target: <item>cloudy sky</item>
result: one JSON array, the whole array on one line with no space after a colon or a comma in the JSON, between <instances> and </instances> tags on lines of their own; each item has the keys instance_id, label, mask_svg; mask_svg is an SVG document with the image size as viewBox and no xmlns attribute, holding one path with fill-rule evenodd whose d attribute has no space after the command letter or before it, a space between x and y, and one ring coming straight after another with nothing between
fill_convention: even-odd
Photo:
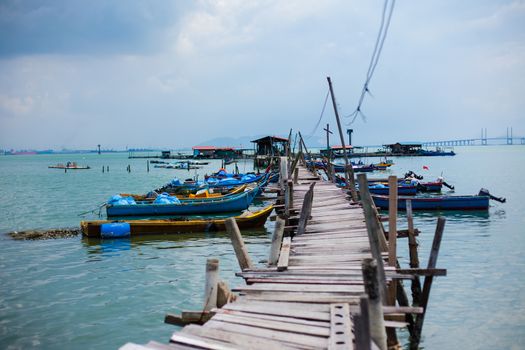
<instances>
[{"instance_id":1,"label":"cloudy sky","mask_svg":"<svg viewBox=\"0 0 525 350\"><path fill-rule=\"evenodd\" d=\"M383 0L298 0L158 1L1 0L0 8L0 148L93 148L99 143L106 147L187 147L217 137L233 137L267 134L287 134L290 127L310 136L319 118L327 90L326 76L332 76L341 115L349 115L355 108L363 85L379 27L383 5ZM362 108L367 120L359 118L350 127L354 129L354 144L377 144L402 140L433 140L479 137L481 128L487 128L489 136L505 135L507 126L513 126L515 135L525 136L525 1L398 0L380 60L369 88L374 97L367 97ZM336 126L332 107L328 105L321 123ZM314 133L312 140L322 137L322 125Z\"/></svg>"}]
</instances>

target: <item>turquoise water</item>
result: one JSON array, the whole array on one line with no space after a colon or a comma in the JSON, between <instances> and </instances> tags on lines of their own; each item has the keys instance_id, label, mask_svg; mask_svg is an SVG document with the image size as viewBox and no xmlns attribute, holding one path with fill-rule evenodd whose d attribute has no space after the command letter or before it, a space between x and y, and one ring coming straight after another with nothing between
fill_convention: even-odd
<instances>
[{"instance_id":1,"label":"turquoise water","mask_svg":"<svg viewBox=\"0 0 525 350\"><path fill-rule=\"evenodd\" d=\"M128 341L144 343L150 340L165 342L176 328L163 323L164 313L200 309L203 303L204 271L206 258L215 257L220 259L221 278L233 286L244 282L234 276L238 266L228 237L223 233L208 233L118 241L87 240L80 238L34 241L15 241L3 233L15 230L77 226L81 218L77 214L92 210L111 195L121 192L145 192L167 182L175 176L183 179L195 175L195 171L153 169L147 174L145 159L127 159L127 154L77 155L0 156L0 188L4 199L0 203L0 329L0 347L9 349L50 348L114 349ZM442 348L485 349L519 349L525 347L525 280L525 237L525 203L525 192L521 178L525 171L525 147L521 146L456 148L457 157L398 158L391 172L377 173L381 176L413 170L431 180L444 172L445 181L456 185L456 194L475 194L483 186L496 195L507 197L507 204L494 203L488 213L444 213L447 222L437 267L448 268L448 277L437 277L432 288L429 311L425 320L423 346L428 349ZM419 238L421 264L426 264L438 213L415 213L415 225L423 232ZM266 258L273 222L268 222L263 230L243 233L252 259L258 261ZM48 165L70 161L91 165L91 171L64 171L47 169ZM407 261L406 241L398 241L402 263ZM203 173L218 169L220 162L216 161L198 172ZM240 163L240 171L251 170L251 163ZM109 165L110 173L101 173L102 165ZM402 217L398 225L403 227L406 223ZM430 171L421 170L423 165L429 166ZM132 172L125 172L130 163ZM94 213L86 218L98 218Z\"/></svg>"}]
</instances>

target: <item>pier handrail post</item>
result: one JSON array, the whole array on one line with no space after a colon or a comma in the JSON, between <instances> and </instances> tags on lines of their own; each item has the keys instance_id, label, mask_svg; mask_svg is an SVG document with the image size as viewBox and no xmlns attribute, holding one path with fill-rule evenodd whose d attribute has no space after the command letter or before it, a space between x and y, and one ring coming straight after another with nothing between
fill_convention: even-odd
<instances>
[{"instance_id":1,"label":"pier handrail post","mask_svg":"<svg viewBox=\"0 0 525 350\"><path fill-rule=\"evenodd\" d=\"M388 242L388 260L389 266L397 266L397 224L398 190L398 184L396 176L389 176L388 180L389 192L389 219ZM396 295L396 280L392 280L389 288L389 292L388 305L395 305Z\"/></svg>"},{"instance_id":2,"label":"pier handrail post","mask_svg":"<svg viewBox=\"0 0 525 350\"><path fill-rule=\"evenodd\" d=\"M285 220L279 217L277 217L275 224L274 233L273 231L272 237L270 253L268 261L268 265L272 266L276 265L278 260L285 226Z\"/></svg>"},{"instance_id":3,"label":"pier handrail post","mask_svg":"<svg viewBox=\"0 0 525 350\"><path fill-rule=\"evenodd\" d=\"M217 287L219 276L219 260L214 258L210 258L212 259L207 259L206 264L205 287L204 298L205 302L203 311L209 311L217 306Z\"/></svg>"},{"instance_id":4,"label":"pier handrail post","mask_svg":"<svg viewBox=\"0 0 525 350\"><path fill-rule=\"evenodd\" d=\"M292 176L293 173L297 167L297 165L298 163L302 152L298 152L296 156L291 164L291 166L289 172L289 177Z\"/></svg>"},{"instance_id":5,"label":"pier handrail post","mask_svg":"<svg viewBox=\"0 0 525 350\"><path fill-rule=\"evenodd\" d=\"M243 271L248 269L252 269L253 265L246 248L240 231L234 217L229 217L225 221L226 228L230 236L235 253L240 267Z\"/></svg>"},{"instance_id":6,"label":"pier handrail post","mask_svg":"<svg viewBox=\"0 0 525 350\"><path fill-rule=\"evenodd\" d=\"M358 180L363 209L364 211L367 230L372 255L377 262L378 278L379 278L381 299L384 303L386 300L386 280L380 246L379 237L382 233L378 223L377 217L373 209L373 201L370 195L366 174L358 174Z\"/></svg>"},{"instance_id":7,"label":"pier handrail post","mask_svg":"<svg viewBox=\"0 0 525 350\"><path fill-rule=\"evenodd\" d=\"M307 223L310 218L312 208L313 198L313 190L316 182L312 182L309 189L306 193L304 197L302 206L299 219L297 230L297 235L303 234L305 231Z\"/></svg>"},{"instance_id":8,"label":"pier handrail post","mask_svg":"<svg viewBox=\"0 0 525 350\"><path fill-rule=\"evenodd\" d=\"M294 184L298 184L298 178L299 170L300 169L296 168L294 170L293 178L293 182Z\"/></svg>"},{"instance_id":9,"label":"pier handrail post","mask_svg":"<svg viewBox=\"0 0 525 350\"><path fill-rule=\"evenodd\" d=\"M289 219L290 215L290 211L293 207L293 181L290 179L287 180L286 193L286 200L285 198L286 204L286 218Z\"/></svg>"},{"instance_id":10,"label":"pier handrail post","mask_svg":"<svg viewBox=\"0 0 525 350\"><path fill-rule=\"evenodd\" d=\"M419 306L423 307L423 313L417 315L415 325L415 337L411 337L410 348L417 348L420 342L422 330L424 319L426 312L428 303L430 291L434 276L430 275L425 277L424 282L423 288L421 296L421 302ZM439 217L438 220L435 233L431 250L427 267L429 269L434 269L436 266L441 242L446 220L444 217Z\"/></svg>"},{"instance_id":11,"label":"pier handrail post","mask_svg":"<svg viewBox=\"0 0 525 350\"><path fill-rule=\"evenodd\" d=\"M334 110L338 127L341 143L343 148L343 152L345 163L345 171L346 181L350 188L351 196L354 202L357 202L358 200L355 183L355 178L353 168L351 162L349 165L348 157L343 134L335 97L333 90L332 83L330 77L327 77L328 82Z\"/></svg>"},{"instance_id":12,"label":"pier handrail post","mask_svg":"<svg viewBox=\"0 0 525 350\"><path fill-rule=\"evenodd\" d=\"M419 264L418 251L417 252L418 244L414 232L413 214L412 209L412 204L411 200L406 200L406 211L408 226L408 243L409 247L410 267L413 268L419 268ZM413 304L418 305L420 304L421 291L421 287L420 280L419 276L414 276L414 278L411 282L412 300Z\"/></svg>"},{"instance_id":13,"label":"pier handrail post","mask_svg":"<svg viewBox=\"0 0 525 350\"><path fill-rule=\"evenodd\" d=\"M360 310L359 314L354 315L355 335L355 348L358 350L370 350L371 346L370 324L369 309L369 305L368 296L365 294L360 296Z\"/></svg>"},{"instance_id":14,"label":"pier handrail post","mask_svg":"<svg viewBox=\"0 0 525 350\"><path fill-rule=\"evenodd\" d=\"M288 179L288 162L286 157L280 157L280 186L281 190L284 190L286 183Z\"/></svg>"},{"instance_id":15,"label":"pier handrail post","mask_svg":"<svg viewBox=\"0 0 525 350\"><path fill-rule=\"evenodd\" d=\"M368 307L370 322L370 334L372 339L381 350L387 350L387 339L385 327L382 302L381 301L381 289L378 283L378 264L376 259L366 258L362 262L362 270L365 292L367 293L369 301Z\"/></svg>"}]
</instances>

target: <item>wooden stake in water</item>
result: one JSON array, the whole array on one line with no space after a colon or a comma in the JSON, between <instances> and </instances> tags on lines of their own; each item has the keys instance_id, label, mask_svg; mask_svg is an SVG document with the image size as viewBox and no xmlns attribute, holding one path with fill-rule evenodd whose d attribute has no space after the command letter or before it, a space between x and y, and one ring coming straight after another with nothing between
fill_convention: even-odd
<instances>
[{"instance_id":1,"label":"wooden stake in water","mask_svg":"<svg viewBox=\"0 0 525 350\"><path fill-rule=\"evenodd\" d=\"M207 259L206 265L205 288L205 293L204 297L205 302L204 311L209 311L217 306L217 286L219 274L219 259Z\"/></svg>"},{"instance_id":2,"label":"wooden stake in water","mask_svg":"<svg viewBox=\"0 0 525 350\"><path fill-rule=\"evenodd\" d=\"M240 231L234 217L227 218L225 221L226 228L230 236L231 241L241 270L244 270L253 268L253 265L246 248Z\"/></svg>"}]
</instances>

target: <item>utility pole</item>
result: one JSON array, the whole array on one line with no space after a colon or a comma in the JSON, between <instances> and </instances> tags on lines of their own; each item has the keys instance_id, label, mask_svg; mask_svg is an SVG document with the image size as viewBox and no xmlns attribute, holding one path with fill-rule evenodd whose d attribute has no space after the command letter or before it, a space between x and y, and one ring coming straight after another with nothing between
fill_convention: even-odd
<instances>
[{"instance_id":1,"label":"utility pole","mask_svg":"<svg viewBox=\"0 0 525 350\"><path fill-rule=\"evenodd\" d=\"M352 164L349 165L348 157L344 140L341 124L336 103L331 80L330 77L326 77L328 82L334 110L338 127L338 129L342 145L344 157L345 165L345 175L347 184L350 186L350 190L352 198L356 203L358 200L355 183L355 179Z\"/></svg>"},{"instance_id":2,"label":"utility pole","mask_svg":"<svg viewBox=\"0 0 525 350\"><path fill-rule=\"evenodd\" d=\"M331 159L331 155L329 143L329 135L334 133L329 129L329 124L327 124L325 128L322 130L326 131L326 152L328 159Z\"/></svg>"}]
</instances>

